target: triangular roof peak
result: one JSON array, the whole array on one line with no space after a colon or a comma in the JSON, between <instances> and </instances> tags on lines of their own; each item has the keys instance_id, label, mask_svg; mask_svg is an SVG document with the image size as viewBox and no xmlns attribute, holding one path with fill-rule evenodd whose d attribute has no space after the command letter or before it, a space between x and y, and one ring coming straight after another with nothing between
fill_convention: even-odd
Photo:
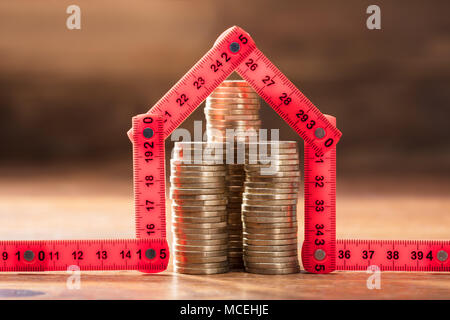
<instances>
[{"instance_id":1,"label":"triangular roof peak","mask_svg":"<svg viewBox=\"0 0 450 320\"><path fill-rule=\"evenodd\" d=\"M326 152L334 147L339 140L342 134L287 78L256 46L254 41L248 33L238 26L233 26L221 34L215 42L212 48L171 88L148 112L154 114L161 114L164 118L164 135L166 139L206 98L214 89L218 86L234 71L250 84L253 88L286 122L292 128L317 152ZM128 133L131 140L132 134L131 129Z\"/></svg>"}]
</instances>

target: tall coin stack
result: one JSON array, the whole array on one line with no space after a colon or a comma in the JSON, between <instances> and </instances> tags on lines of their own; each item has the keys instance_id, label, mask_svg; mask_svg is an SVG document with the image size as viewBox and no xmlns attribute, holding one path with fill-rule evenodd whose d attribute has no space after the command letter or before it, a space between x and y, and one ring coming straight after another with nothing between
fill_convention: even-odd
<instances>
[{"instance_id":1,"label":"tall coin stack","mask_svg":"<svg viewBox=\"0 0 450 320\"><path fill-rule=\"evenodd\" d=\"M226 167L223 163L223 144L198 142L176 142L171 160L170 197L172 201L172 228L174 235L174 268L176 272L190 274L208 274L223 273L229 271L228 256L227 209L226 205L227 201L225 190Z\"/></svg>"},{"instance_id":2,"label":"tall coin stack","mask_svg":"<svg viewBox=\"0 0 450 320\"><path fill-rule=\"evenodd\" d=\"M227 142L230 148L233 148L233 154L232 161L227 161L227 170L226 187L228 198L227 210L228 212L228 227L229 239L228 256L231 269L243 269L243 265L242 252L243 248L241 208L242 202L243 184L245 179L244 160L245 144L257 137L261 124L259 113L260 107L260 101L259 96L246 81L226 80L220 86L216 88L206 100L205 115L207 122L207 136L209 141ZM233 135L227 139L227 129L235 130ZM242 154L237 152L242 150Z\"/></svg>"},{"instance_id":3,"label":"tall coin stack","mask_svg":"<svg viewBox=\"0 0 450 320\"><path fill-rule=\"evenodd\" d=\"M242 211L243 229L243 246L245 270L252 273L267 274L283 274L296 273L300 271L297 247L298 243L297 236L298 231L296 210L300 176L299 163L299 157L296 141L280 141L276 142L265 142L250 146L245 165L246 177L244 187ZM254 150L258 150L256 155Z\"/></svg>"}]
</instances>

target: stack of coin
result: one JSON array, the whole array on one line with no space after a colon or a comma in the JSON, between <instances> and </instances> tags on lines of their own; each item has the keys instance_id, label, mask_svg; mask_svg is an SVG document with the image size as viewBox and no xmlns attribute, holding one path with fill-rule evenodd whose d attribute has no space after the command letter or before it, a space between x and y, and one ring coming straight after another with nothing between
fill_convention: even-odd
<instances>
[{"instance_id":1,"label":"stack of coin","mask_svg":"<svg viewBox=\"0 0 450 320\"><path fill-rule=\"evenodd\" d=\"M226 196L225 187L226 168L223 162L223 149L221 142L219 147L215 144L199 142L180 142L175 144L171 160L170 195L172 202L172 228L174 235L173 251L174 255L174 268L176 272L191 274L208 274L223 273L229 271L228 258L228 245Z\"/></svg>"},{"instance_id":2,"label":"stack of coin","mask_svg":"<svg viewBox=\"0 0 450 320\"><path fill-rule=\"evenodd\" d=\"M298 232L296 210L300 176L299 163L299 157L296 141L281 141L277 142L257 143L258 155L248 155L245 166L246 176L244 187L242 211L243 227L243 247L245 270L252 273L269 274L286 274L299 272L297 230ZM248 150L255 150L251 146Z\"/></svg>"},{"instance_id":3,"label":"stack of coin","mask_svg":"<svg viewBox=\"0 0 450 320\"><path fill-rule=\"evenodd\" d=\"M243 247L241 211L243 186L245 178L244 164L245 144L251 141L256 141L261 124L259 112L260 108L260 99L258 94L252 89L248 83L242 80L238 81L234 80L226 80L212 92L206 101L205 114L207 122L207 133L208 141L228 142L227 157L227 177L226 184L228 199L227 209L228 213L229 251L228 256L231 270L243 269L242 249Z\"/></svg>"},{"instance_id":4,"label":"stack of coin","mask_svg":"<svg viewBox=\"0 0 450 320\"><path fill-rule=\"evenodd\" d=\"M214 90L206 100L206 106L204 110L207 123L207 133L208 141L214 141L225 142L227 133L226 129L233 129L237 139L244 138L249 135L256 136L261 126L261 122L259 113L260 107L260 100L259 96L245 80L226 80Z\"/></svg>"}]
</instances>

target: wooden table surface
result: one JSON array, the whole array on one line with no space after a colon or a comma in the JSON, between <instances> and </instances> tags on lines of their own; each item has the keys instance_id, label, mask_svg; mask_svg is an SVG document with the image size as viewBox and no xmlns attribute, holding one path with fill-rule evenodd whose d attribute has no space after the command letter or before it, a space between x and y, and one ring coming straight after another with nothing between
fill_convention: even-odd
<instances>
[{"instance_id":1,"label":"wooden table surface","mask_svg":"<svg viewBox=\"0 0 450 320\"><path fill-rule=\"evenodd\" d=\"M381 290L368 290L365 283L369 275L364 272L338 272L326 275L300 274L278 276L258 275L239 272L206 276L193 276L173 273L171 266L168 271L151 275L134 272L83 272L81 276L81 290L69 290L66 286L68 274L62 272L40 273L0 273L0 298L69 299L450 299L450 273L381 273ZM59 170L46 171L6 169L0 171L0 229L1 239L66 239L128 237L134 237L133 203L131 179L112 176L105 171ZM337 210L338 214L337 229L338 237L374 239L448 239L450 234L450 186L446 178L391 176L387 179L376 177L338 180ZM300 231L303 226L302 218L303 212L301 200L298 212ZM303 233L299 231L299 239L303 239Z\"/></svg>"}]
</instances>

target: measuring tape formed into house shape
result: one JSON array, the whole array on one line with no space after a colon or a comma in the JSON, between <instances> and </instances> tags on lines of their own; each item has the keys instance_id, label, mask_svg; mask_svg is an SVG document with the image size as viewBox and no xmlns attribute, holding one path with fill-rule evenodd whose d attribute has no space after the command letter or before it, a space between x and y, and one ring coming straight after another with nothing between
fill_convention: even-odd
<instances>
[{"instance_id":1,"label":"measuring tape formed into house shape","mask_svg":"<svg viewBox=\"0 0 450 320\"><path fill-rule=\"evenodd\" d=\"M450 271L449 255L450 241L355 240L336 240L336 145L341 136L333 117L323 115L261 52L247 32L236 26L227 30L219 37L214 45L147 113L133 117L133 126L127 134L133 143L133 161L136 227L136 239L98 240L4 241L0 241L0 271L41 271L66 270L71 265L77 265L82 270L138 270L142 272L160 272L166 269L169 261L169 250L166 237L164 148L164 141L206 98L210 93L234 71L249 83L253 88L305 141L305 239L302 250L302 261L306 270L315 273L327 273L337 270L366 270L368 266L376 265L382 270L421 271Z\"/></svg>"}]
</instances>

